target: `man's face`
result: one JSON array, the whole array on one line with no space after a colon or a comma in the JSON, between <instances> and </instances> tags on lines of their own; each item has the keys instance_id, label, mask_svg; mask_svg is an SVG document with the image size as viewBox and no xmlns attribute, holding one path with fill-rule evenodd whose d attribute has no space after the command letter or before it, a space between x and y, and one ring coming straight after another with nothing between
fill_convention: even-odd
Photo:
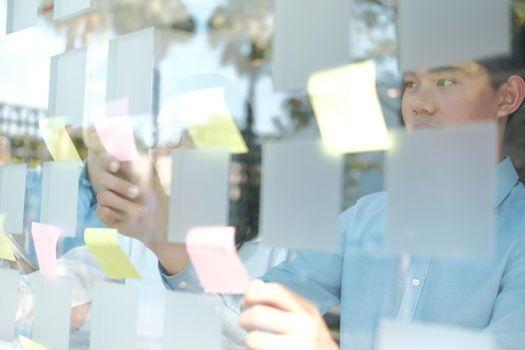
<instances>
[{"instance_id":1,"label":"man's face","mask_svg":"<svg viewBox=\"0 0 525 350\"><path fill-rule=\"evenodd\" d=\"M432 128L455 124L463 124L475 121L492 120L496 119L499 102L497 91L491 84L486 70L481 66L475 63L471 63L459 66L445 67L422 72L406 74L404 78L405 89L402 101L402 112L406 127L410 129L423 128Z\"/></svg>"}]
</instances>

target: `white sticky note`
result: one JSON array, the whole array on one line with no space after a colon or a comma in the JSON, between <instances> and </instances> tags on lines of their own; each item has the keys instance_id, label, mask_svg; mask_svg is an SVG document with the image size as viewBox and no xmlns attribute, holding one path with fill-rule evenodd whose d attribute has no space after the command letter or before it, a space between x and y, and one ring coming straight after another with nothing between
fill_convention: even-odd
<instances>
[{"instance_id":1,"label":"white sticky note","mask_svg":"<svg viewBox=\"0 0 525 350\"><path fill-rule=\"evenodd\" d=\"M191 150L175 149L172 154L172 176L170 198L168 241L173 242L184 242L189 228L197 226L226 226L228 221L229 198L228 193L228 177L230 154L226 149L209 149Z\"/></svg>"},{"instance_id":2,"label":"white sticky note","mask_svg":"<svg viewBox=\"0 0 525 350\"><path fill-rule=\"evenodd\" d=\"M36 292L34 304L34 319L32 325L32 339L50 349L64 350L69 349L69 341L72 299L73 280L69 278L45 275L38 275L36 285Z\"/></svg>"},{"instance_id":3,"label":"white sticky note","mask_svg":"<svg viewBox=\"0 0 525 350\"><path fill-rule=\"evenodd\" d=\"M67 117L69 125L82 126L84 111L84 104L86 80L86 70L87 48L79 48L52 57L51 61L48 112L48 117Z\"/></svg>"},{"instance_id":4,"label":"white sticky note","mask_svg":"<svg viewBox=\"0 0 525 350\"><path fill-rule=\"evenodd\" d=\"M398 22L400 66L402 71L412 71L456 64L475 59L479 59L511 53L511 1L477 0L431 0L427 1L413 0L399 0L398 11Z\"/></svg>"},{"instance_id":5,"label":"white sticky note","mask_svg":"<svg viewBox=\"0 0 525 350\"><path fill-rule=\"evenodd\" d=\"M186 293L166 291L166 295L165 320L164 349L195 349L218 350L222 349L222 328L221 319L218 313L214 308L205 295L195 295Z\"/></svg>"},{"instance_id":6,"label":"white sticky note","mask_svg":"<svg viewBox=\"0 0 525 350\"><path fill-rule=\"evenodd\" d=\"M275 26L273 40L273 60L272 64L274 89L278 91L305 89L310 75L317 71L349 63L349 46L350 2L345 0L326 0L321 2L314 0L275 0Z\"/></svg>"},{"instance_id":7,"label":"white sticky note","mask_svg":"<svg viewBox=\"0 0 525 350\"><path fill-rule=\"evenodd\" d=\"M74 161L64 161L44 162L42 173L42 191L40 221L42 223L56 226L62 229L65 237L72 237L76 235L77 215L78 187L81 167L78 162Z\"/></svg>"},{"instance_id":8,"label":"white sticky note","mask_svg":"<svg viewBox=\"0 0 525 350\"><path fill-rule=\"evenodd\" d=\"M294 249L310 249L334 251L337 245L337 216L341 209L343 164L341 156L329 153L321 142L295 142L293 143L272 143L264 145L263 151L261 194L260 231L265 244L280 247L288 247Z\"/></svg>"},{"instance_id":9,"label":"white sticky note","mask_svg":"<svg viewBox=\"0 0 525 350\"><path fill-rule=\"evenodd\" d=\"M479 331L441 325L419 324L389 320L381 320L379 330L379 334L377 342L377 350L440 350L444 349L451 350L462 350L466 349L487 350L495 349L492 336L486 332Z\"/></svg>"},{"instance_id":10,"label":"white sticky note","mask_svg":"<svg viewBox=\"0 0 525 350\"><path fill-rule=\"evenodd\" d=\"M24 210L25 196L25 189L27 169L26 164L19 164L17 165L8 165L0 166L0 213L5 213L4 229L6 233L15 234L19 234L23 233Z\"/></svg>"},{"instance_id":11,"label":"white sticky note","mask_svg":"<svg viewBox=\"0 0 525 350\"><path fill-rule=\"evenodd\" d=\"M38 18L38 14L39 0L7 0L7 12L6 33L8 34L28 28L36 25Z\"/></svg>"},{"instance_id":12,"label":"white sticky note","mask_svg":"<svg viewBox=\"0 0 525 350\"><path fill-rule=\"evenodd\" d=\"M94 286L93 295L93 300L91 312L91 322L90 349L94 350L117 349L135 349L136 340L138 294L138 290L131 286L107 282L96 282Z\"/></svg>"},{"instance_id":13,"label":"white sticky note","mask_svg":"<svg viewBox=\"0 0 525 350\"><path fill-rule=\"evenodd\" d=\"M0 279L2 287L0 289L0 313L0 340L7 341L12 341L14 336L16 312L17 309L18 297L19 272L17 270L5 269L0 269Z\"/></svg>"},{"instance_id":14,"label":"white sticky note","mask_svg":"<svg viewBox=\"0 0 525 350\"><path fill-rule=\"evenodd\" d=\"M497 157L497 129L494 123L484 123L438 129L431 129L411 131L399 130L392 133L392 146L386 158L386 186L388 193L387 199L385 249L392 253L403 253L444 258L487 259L493 255L494 244L495 176Z\"/></svg>"},{"instance_id":15,"label":"white sticky note","mask_svg":"<svg viewBox=\"0 0 525 350\"><path fill-rule=\"evenodd\" d=\"M62 19L75 15L77 15L90 10L94 7L94 0L54 0L54 9L53 20Z\"/></svg>"},{"instance_id":16,"label":"white sticky note","mask_svg":"<svg viewBox=\"0 0 525 350\"><path fill-rule=\"evenodd\" d=\"M110 40L109 46L106 101L109 102L124 98L128 98L128 113L131 115L138 115L152 113L153 99L154 66L155 54L155 31L152 27L136 32L132 33Z\"/></svg>"}]
</instances>

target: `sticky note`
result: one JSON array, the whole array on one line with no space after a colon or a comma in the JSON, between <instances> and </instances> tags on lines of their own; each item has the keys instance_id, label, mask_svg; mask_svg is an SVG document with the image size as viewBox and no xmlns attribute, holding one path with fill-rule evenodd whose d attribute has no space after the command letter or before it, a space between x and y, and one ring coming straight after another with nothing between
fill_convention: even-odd
<instances>
[{"instance_id":1,"label":"sticky note","mask_svg":"<svg viewBox=\"0 0 525 350\"><path fill-rule=\"evenodd\" d=\"M22 346L23 349L26 350L47 350L47 348L46 347L31 340L21 335L19 335L19 341Z\"/></svg>"},{"instance_id":2,"label":"sticky note","mask_svg":"<svg viewBox=\"0 0 525 350\"><path fill-rule=\"evenodd\" d=\"M55 161L64 161L73 160L77 161L80 166L82 161L71 138L68 133L65 127L67 122L67 118L57 117L51 118L41 119L39 123L40 132L51 155Z\"/></svg>"},{"instance_id":3,"label":"sticky note","mask_svg":"<svg viewBox=\"0 0 525 350\"><path fill-rule=\"evenodd\" d=\"M497 158L497 128L494 122L444 128L411 131L399 130L392 133L392 147L388 153L386 161L386 188L388 192L386 214L386 232L384 242L387 251L393 253L405 253L422 256L453 259L488 259L493 256L494 248L495 173Z\"/></svg>"},{"instance_id":4,"label":"sticky note","mask_svg":"<svg viewBox=\"0 0 525 350\"><path fill-rule=\"evenodd\" d=\"M266 245L296 249L311 249L327 251L335 251L338 243L338 235L337 216L341 209L343 164L341 156L330 153L321 142L299 142L279 143L267 143L263 147L260 223L260 233Z\"/></svg>"},{"instance_id":5,"label":"sticky note","mask_svg":"<svg viewBox=\"0 0 525 350\"><path fill-rule=\"evenodd\" d=\"M135 349L136 340L138 290L130 286L107 282L95 282L93 293L93 298L91 320L90 349L96 350L115 349Z\"/></svg>"},{"instance_id":6,"label":"sticky note","mask_svg":"<svg viewBox=\"0 0 525 350\"><path fill-rule=\"evenodd\" d=\"M66 117L69 124L79 127L83 125L86 75L87 48L79 48L51 57L50 79L49 90L48 117Z\"/></svg>"},{"instance_id":7,"label":"sticky note","mask_svg":"<svg viewBox=\"0 0 525 350\"><path fill-rule=\"evenodd\" d=\"M313 74L308 83L308 90L323 140L327 147L341 153L350 153L383 150L388 148L389 140L388 132L378 97L375 84L375 63L369 61Z\"/></svg>"},{"instance_id":8,"label":"sticky note","mask_svg":"<svg viewBox=\"0 0 525 350\"><path fill-rule=\"evenodd\" d=\"M53 19L55 20L62 19L83 13L90 10L94 8L95 4L94 5L94 0L54 0L54 10Z\"/></svg>"},{"instance_id":9,"label":"sticky note","mask_svg":"<svg viewBox=\"0 0 525 350\"><path fill-rule=\"evenodd\" d=\"M196 227L191 229L188 233L186 241L187 251L193 266L205 291L209 293L237 294L241 294L245 292L250 282L250 278L243 265L237 253L235 242L235 228L231 227Z\"/></svg>"},{"instance_id":10,"label":"sticky note","mask_svg":"<svg viewBox=\"0 0 525 350\"><path fill-rule=\"evenodd\" d=\"M140 276L131 262L129 258L123 251L119 245L117 237L118 233L116 229L98 228L87 228L85 231L84 239L88 247L108 277L115 279L126 278L140 278Z\"/></svg>"},{"instance_id":11,"label":"sticky note","mask_svg":"<svg viewBox=\"0 0 525 350\"><path fill-rule=\"evenodd\" d=\"M481 350L490 350L494 349L493 337L488 333L480 331L442 325L409 323L390 320L381 320L379 329L378 344L377 350L443 350L441 349L454 350L472 349Z\"/></svg>"},{"instance_id":12,"label":"sticky note","mask_svg":"<svg viewBox=\"0 0 525 350\"><path fill-rule=\"evenodd\" d=\"M0 213L5 213L4 227L5 233L16 234L22 234L23 232L24 209L25 199L25 189L27 169L26 164L18 164L16 165L8 165L0 166Z\"/></svg>"},{"instance_id":13,"label":"sticky note","mask_svg":"<svg viewBox=\"0 0 525 350\"><path fill-rule=\"evenodd\" d=\"M37 342L50 349L64 350L69 349L70 323L71 315L73 279L55 276L49 276L40 274L37 278L36 285L36 292L34 302L34 318L32 324L32 339Z\"/></svg>"},{"instance_id":14,"label":"sticky note","mask_svg":"<svg viewBox=\"0 0 525 350\"><path fill-rule=\"evenodd\" d=\"M62 231L59 227L33 222L31 227L32 235L38 260L40 271L42 274L51 275L55 275L57 266L57 254L56 252L58 239L61 235Z\"/></svg>"},{"instance_id":15,"label":"sticky note","mask_svg":"<svg viewBox=\"0 0 525 350\"><path fill-rule=\"evenodd\" d=\"M129 115L128 107L129 103L129 99L127 98L122 98L114 101L111 101L107 103L106 104L105 114L106 118L118 117L127 116Z\"/></svg>"},{"instance_id":16,"label":"sticky note","mask_svg":"<svg viewBox=\"0 0 525 350\"><path fill-rule=\"evenodd\" d=\"M429 1L409 0L400 0L398 7L399 58L402 71L413 71L456 64L471 60L509 54L511 50L511 1L475 0L456 1L452 0L433 0Z\"/></svg>"},{"instance_id":17,"label":"sticky note","mask_svg":"<svg viewBox=\"0 0 525 350\"><path fill-rule=\"evenodd\" d=\"M170 203L168 225L168 241L173 242L185 242L186 234L191 227L200 226L227 226L228 220L229 199L228 194L228 178L230 155L226 149L213 149L191 150L177 149L172 152L172 172L170 196Z\"/></svg>"},{"instance_id":18,"label":"sticky note","mask_svg":"<svg viewBox=\"0 0 525 350\"><path fill-rule=\"evenodd\" d=\"M128 115L121 116L108 118L97 118L95 121L95 128L100 141L108 154L120 161L130 161L138 159L138 151L136 146L132 123Z\"/></svg>"},{"instance_id":19,"label":"sticky note","mask_svg":"<svg viewBox=\"0 0 525 350\"><path fill-rule=\"evenodd\" d=\"M248 153L248 149L244 140L226 104L223 88L210 88L201 90L186 92L179 97L178 102L177 115L181 117L191 137L197 148L224 147L229 149L231 153L236 154Z\"/></svg>"},{"instance_id":20,"label":"sticky note","mask_svg":"<svg viewBox=\"0 0 525 350\"><path fill-rule=\"evenodd\" d=\"M5 219L5 215L4 213L0 213L0 259L4 259L12 261L16 261L13 250L11 246L10 240L8 238L5 233L4 225Z\"/></svg>"},{"instance_id":21,"label":"sticky note","mask_svg":"<svg viewBox=\"0 0 525 350\"><path fill-rule=\"evenodd\" d=\"M78 161L56 161L54 162L44 162L42 170L42 194L41 203L40 222L44 224L54 225L62 229L64 236L71 237L76 236L78 190L81 165Z\"/></svg>"},{"instance_id":22,"label":"sticky note","mask_svg":"<svg viewBox=\"0 0 525 350\"><path fill-rule=\"evenodd\" d=\"M38 18L38 12L39 0L7 0L7 12L6 33L8 34L22 30L36 25Z\"/></svg>"},{"instance_id":23,"label":"sticky note","mask_svg":"<svg viewBox=\"0 0 525 350\"><path fill-rule=\"evenodd\" d=\"M349 33L351 9L350 2L343 0L330 0L321 2L314 0L276 0L275 5L275 23L273 41L273 53L272 66L274 90L279 91L301 90L306 88L309 76L314 72L349 63Z\"/></svg>"},{"instance_id":24,"label":"sticky note","mask_svg":"<svg viewBox=\"0 0 525 350\"><path fill-rule=\"evenodd\" d=\"M2 286L0 289L0 310L3 310L0 313L0 340L7 341L12 341L14 336L15 326L15 322L18 299L19 272L17 270L5 269L0 269L0 281L2 281Z\"/></svg>"},{"instance_id":25,"label":"sticky note","mask_svg":"<svg viewBox=\"0 0 525 350\"><path fill-rule=\"evenodd\" d=\"M148 114L152 113L153 101L154 68L155 54L155 29L150 28L135 32L110 40L109 44L106 101L109 102L124 98L128 98L129 102L129 114L133 115Z\"/></svg>"},{"instance_id":26,"label":"sticky note","mask_svg":"<svg viewBox=\"0 0 525 350\"><path fill-rule=\"evenodd\" d=\"M164 332L164 349L195 349L218 350L222 349L222 326L221 319L214 307L208 301L205 295L194 295L186 293L166 291L166 301ZM187 315L192 315L192 317L187 317Z\"/></svg>"}]
</instances>

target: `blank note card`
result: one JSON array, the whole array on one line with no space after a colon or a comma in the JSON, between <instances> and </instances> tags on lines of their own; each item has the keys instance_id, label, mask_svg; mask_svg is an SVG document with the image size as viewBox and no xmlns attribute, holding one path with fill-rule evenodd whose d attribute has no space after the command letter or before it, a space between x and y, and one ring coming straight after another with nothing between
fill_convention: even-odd
<instances>
[{"instance_id":1,"label":"blank note card","mask_svg":"<svg viewBox=\"0 0 525 350\"><path fill-rule=\"evenodd\" d=\"M5 269L0 269L0 279L1 283L0 294L0 318L0 340L7 341L12 341L14 336L16 311L17 310L18 296L19 273L17 270Z\"/></svg>"},{"instance_id":2,"label":"blank note card","mask_svg":"<svg viewBox=\"0 0 525 350\"><path fill-rule=\"evenodd\" d=\"M54 17L53 15L54 20L66 18L71 16L80 14L93 8L94 8L94 0L54 0Z\"/></svg>"},{"instance_id":3,"label":"blank note card","mask_svg":"<svg viewBox=\"0 0 525 350\"><path fill-rule=\"evenodd\" d=\"M299 249L311 249L335 251L337 244L337 216L341 208L343 163L342 157L328 152L321 142L296 142L292 143L271 143L264 145L262 167L260 231L266 245Z\"/></svg>"},{"instance_id":4,"label":"blank note card","mask_svg":"<svg viewBox=\"0 0 525 350\"><path fill-rule=\"evenodd\" d=\"M273 47L273 75L274 89L278 91L286 91L306 88L308 79L311 74L317 71L349 63L349 46L350 2L343 0L326 0L321 2L314 0L276 0L275 5L275 23Z\"/></svg>"},{"instance_id":5,"label":"blank note card","mask_svg":"<svg viewBox=\"0 0 525 350\"><path fill-rule=\"evenodd\" d=\"M6 33L8 34L28 28L36 25L38 18L39 0L7 0L7 12Z\"/></svg>"},{"instance_id":6,"label":"blank note card","mask_svg":"<svg viewBox=\"0 0 525 350\"><path fill-rule=\"evenodd\" d=\"M81 167L77 161L57 161L53 162L47 162L43 163L41 208L40 221L42 223L60 227L63 231L64 236L76 236L77 214L78 186Z\"/></svg>"},{"instance_id":7,"label":"blank note card","mask_svg":"<svg viewBox=\"0 0 525 350\"><path fill-rule=\"evenodd\" d=\"M109 45L106 102L127 98L129 102L128 111L130 115L152 114L153 100L154 66L155 54L155 31L152 27L140 31L131 33L111 40Z\"/></svg>"},{"instance_id":8,"label":"blank note card","mask_svg":"<svg viewBox=\"0 0 525 350\"><path fill-rule=\"evenodd\" d=\"M495 175L497 156L497 133L496 124L484 123L466 126L427 130L406 131L400 130L392 133L392 147L387 155L386 170L386 186L388 193L387 201L385 246L388 252L448 258L488 259L493 254L494 231Z\"/></svg>"},{"instance_id":9,"label":"blank note card","mask_svg":"<svg viewBox=\"0 0 525 350\"><path fill-rule=\"evenodd\" d=\"M87 48L79 48L52 57L51 61L48 112L48 117L66 117L69 125L82 126L84 113L84 104L86 80L86 70Z\"/></svg>"},{"instance_id":10,"label":"blank note card","mask_svg":"<svg viewBox=\"0 0 525 350\"><path fill-rule=\"evenodd\" d=\"M377 345L377 350L462 350L466 349L489 350L493 349L493 340L490 334L484 332L440 325L408 323L390 320L382 320L380 323Z\"/></svg>"},{"instance_id":11,"label":"blank note card","mask_svg":"<svg viewBox=\"0 0 525 350\"><path fill-rule=\"evenodd\" d=\"M34 319L32 325L32 339L50 349L64 350L69 349L69 343L71 312L73 280L68 278L53 276L39 275L37 280L34 310Z\"/></svg>"},{"instance_id":12,"label":"blank note card","mask_svg":"<svg viewBox=\"0 0 525 350\"><path fill-rule=\"evenodd\" d=\"M15 234L19 234L23 233L24 208L25 198L25 189L27 169L26 164L18 164L16 165L8 165L0 166L0 213L5 214L4 229L6 233Z\"/></svg>"},{"instance_id":13,"label":"blank note card","mask_svg":"<svg viewBox=\"0 0 525 350\"><path fill-rule=\"evenodd\" d=\"M174 349L195 349L218 350L222 349L222 328L221 319L219 315L212 304L210 304L205 295L194 295L186 293L166 291L166 297L164 347L165 350Z\"/></svg>"},{"instance_id":14,"label":"blank note card","mask_svg":"<svg viewBox=\"0 0 525 350\"><path fill-rule=\"evenodd\" d=\"M414 0L399 0L398 23L400 63L402 71L411 71L435 67L452 65L470 60L509 54L511 49L511 1L477 0L430 0L426 1Z\"/></svg>"},{"instance_id":15,"label":"blank note card","mask_svg":"<svg viewBox=\"0 0 525 350\"><path fill-rule=\"evenodd\" d=\"M177 149L172 152L172 176L170 196L169 223L169 242L184 242L189 228L197 226L226 226L228 221L228 209L229 205L228 190L228 175L230 155L226 149L212 149L190 150Z\"/></svg>"},{"instance_id":16,"label":"blank note card","mask_svg":"<svg viewBox=\"0 0 525 350\"><path fill-rule=\"evenodd\" d=\"M238 294L243 294L247 289L250 282L250 277L243 265L237 252L235 241L235 227L215 226L217 227L198 227L190 229L186 241L187 251L193 266L205 291L209 293Z\"/></svg>"},{"instance_id":17,"label":"blank note card","mask_svg":"<svg viewBox=\"0 0 525 350\"><path fill-rule=\"evenodd\" d=\"M96 282L94 286L93 295L93 300L91 312L91 322L90 349L96 350L117 349L135 349L137 329L137 322L138 290L130 286L115 283L105 282Z\"/></svg>"}]
</instances>

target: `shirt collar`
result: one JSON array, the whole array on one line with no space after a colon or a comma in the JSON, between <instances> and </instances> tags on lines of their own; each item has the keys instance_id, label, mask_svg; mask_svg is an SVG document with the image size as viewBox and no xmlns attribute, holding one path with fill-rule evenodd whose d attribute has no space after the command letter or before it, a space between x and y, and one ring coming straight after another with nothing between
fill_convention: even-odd
<instances>
[{"instance_id":1,"label":"shirt collar","mask_svg":"<svg viewBox=\"0 0 525 350\"><path fill-rule=\"evenodd\" d=\"M495 203L495 207L499 206L509 194L518 181L519 177L511 161L510 157L506 157L497 165L496 172L496 188Z\"/></svg>"}]
</instances>

